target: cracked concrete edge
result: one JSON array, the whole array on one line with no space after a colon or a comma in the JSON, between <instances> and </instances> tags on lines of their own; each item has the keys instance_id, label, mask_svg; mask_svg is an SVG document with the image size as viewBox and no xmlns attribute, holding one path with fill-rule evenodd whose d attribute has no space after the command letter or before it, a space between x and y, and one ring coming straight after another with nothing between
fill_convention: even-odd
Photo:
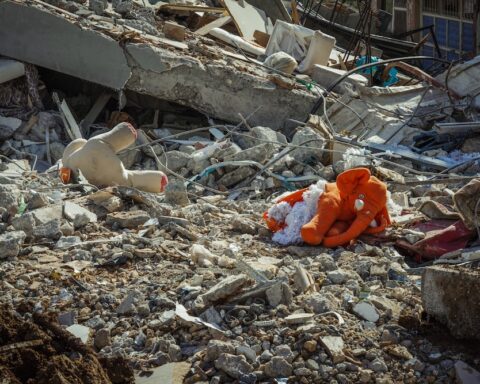
<instances>
[{"instance_id":1,"label":"cracked concrete edge","mask_svg":"<svg viewBox=\"0 0 480 384\"><path fill-rule=\"evenodd\" d=\"M235 123L241 122L240 114L245 117L262 105L261 109L250 118L249 124L266 126L276 129L283 127L285 119L305 120L316 100L315 95L299 90L290 90L279 88L262 76L238 70L227 64L216 62L205 63L193 57L147 44L128 43L123 46L113 39L97 31L85 28L49 11L8 0L2 0L0 4L0 54L16 59L44 67L117 90L127 89L193 108L212 117Z\"/></svg>"},{"instance_id":2,"label":"cracked concrete edge","mask_svg":"<svg viewBox=\"0 0 480 384\"><path fill-rule=\"evenodd\" d=\"M63 18L35 7L9 1L2 1L0 7L0 54L13 58L57 71L118 90L123 89L130 76L131 72L122 49L117 42L113 39L91 30L85 29Z\"/></svg>"}]
</instances>

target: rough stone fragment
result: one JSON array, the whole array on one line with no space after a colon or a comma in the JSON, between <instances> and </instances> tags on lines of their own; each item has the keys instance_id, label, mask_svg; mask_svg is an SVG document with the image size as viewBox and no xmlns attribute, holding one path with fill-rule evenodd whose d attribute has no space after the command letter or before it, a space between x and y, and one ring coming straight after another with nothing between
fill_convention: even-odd
<instances>
[{"instance_id":1,"label":"rough stone fragment","mask_svg":"<svg viewBox=\"0 0 480 384\"><path fill-rule=\"evenodd\" d=\"M253 147L249 148L238 153L233 156L232 160L237 161L244 161L248 160L253 161L260 163L263 163L271 159L274 151L274 145L269 143L264 143Z\"/></svg>"},{"instance_id":2,"label":"rough stone fragment","mask_svg":"<svg viewBox=\"0 0 480 384\"><path fill-rule=\"evenodd\" d=\"M229 342L218 340L209 340L206 350L206 361L215 361L222 354L235 354L235 347Z\"/></svg>"},{"instance_id":3,"label":"rough stone fragment","mask_svg":"<svg viewBox=\"0 0 480 384\"><path fill-rule=\"evenodd\" d=\"M409 360L413 358L412 354L410 353L406 347L399 345L393 345L395 346L390 346L386 348L387 352L391 355L398 358L406 360Z\"/></svg>"},{"instance_id":4,"label":"rough stone fragment","mask_svg":"<svg viewBox=\"0 0 480 384\"><path fill-rule=\"evenodd\" d=\"M337 269L337 266L332 256L331 256L327 254L323 254L316 257L314 260L320 264L319 269L326 272L329 271L333 271Z\"/></svg>"},{"instance_id":5,"label":"rough stone fragment","mask_svg":"<svg viewBox=\"0 0 480 384\"><path fill-rule=\"evenodd\" d=\"M49 201L47 196L43 193L38 193L34 192L28 202L28 207L30 210L34 210L45 206L48 205Z\"/></svg>"},{"instance_id":6,"label":"rough stone fragment","mask_svg":"<svg viewBox=\"0 0 480 384\"><path fill-rule=\"evenodd\" d=\"M187 153L181 151L173 150L167 152L159 157L160 162L173 171L176 172L187 166L190 160L191 160L191 156ZM165 171L161 167L160 170Z\"/></svg>"},{"instance_id":7,"label":"rough stone fragment","mask_svg":"<svg viewBox=\"0 0 480 384\"><path fill-rule=\"evenodd\" d=\"M61 221L58 219L54 219L46 223L38 226L33 229L33 237L38 238L58 239L62 236L61 227Z\"/></svg>"},{"instance_id":8,"label":"rough stone fragment","mask_svg":"<svg viewBox=\"0 0 480 384\"><path fill-rule=\"evenodd\" d=\"M383 360L379 358L375 358L369 365L369 368L375 372L386 372L388 371L388 367L387 366Z\"/></svg>"},{"instance_id":9,"label":"rough stone fragment","mask_svg":"<svg viewBox=\"0 0 480 384\"><path fill-rule=\"evenodd\" d=\"M106 328L103 328L98 330L95 334L94 341L94 346L99 350L111 344L110 335L110 330Z\"/></svg>"},{"instance_id":10,"label":"rough stone fragment","mask_svg":"<svg viewBox=\"0 0 480 384\"><path fill-rule=\"evenodd\" d=\"M127 296L121 303L118 307L116 311L117 313L122 315L129 314L133 313L135 311L134 298L135 295L133 293L129 293Z\"/></svg>"},{"instance_id":11,"label":"rough stone fragment","mask_svg":"<svg viewBox=\"0 0 480 384\"><path fill-rule=\"evenodd\" d=\"M90 223L97 222L97 216L93 213L77 204L67 201L64 206L64 214L65 218L73 223L75 228L80 228Z\"/></svg>"},{"instance_id":12,"label":"rough stone fragment","mask_svg":"<svg viewBox=\"0 0 480 384\"><path fill-rule=\"evenodd\" d=\"M255 170L249 167L244 166L239 168L233 172L228 173L223 176L218 180L218 184L227 187L231 187L240 182L254 175L256 172Z\"/></svg>"},{"instance_id":13,"label":"rough stone fragment","mask_svg":"<svg viewBox=\"0 0 480 384\"><path fill-rule=\"evenodd\" d=\"M313 311L317 314L328 312L334 309L334 306L330 300L326 298L323 294L319 293L315 293L307 298L306 303L308 306L312 307Z\"/></svg>"},{"instance_id":14,"label":"rough stone fragment","mask_svg":"<svg viewBox=\"0 0 480 384\"><path fill-rule=\"evenodd\" d=\"M370 303L364 301L357 303L352 309L355 314L365 320L374 323L378 321L379 317L379 315L375 307Z\"/></svg>"},{"instance_id":15,"label":"rough stone fragment","mask_svg":"<svg viewBox=\"0 0 480 384\"><path fill-rule=\"evenodd\" d=\"M134 211L130 211L118 212L108 214L106 220L107 224L111 225L115 224L122 228L136 228L140 226L150 219L150 216L145 211L139 210Z\"/></svg>"},{"instance_id":16,"label":"rough stone fragment","mask_svg":"<svg viewBox=\"0 0 480 384\"><path fill-rule=\"evenodd\" d=\"M293 293L288 284L284 283L278 283L270 287L266 291L267 300L270 306L275 307L281 304L289 305L293 299Z\"/></svg>"},{"instance_id":17,"label":"rough stone fragment","mask_svg":"<svg viewBox=\"0 0 480 384\"><path fill-rule=\"evenodd\" d=\"M273 378L287 378L291 376L293 371L292 365L283 357L276 356L271 358L271 360L265 365L265 369L264 371L267 376Z\"/></svg>"},{"instance_id":18,"label":"rough stone fragment","mask_svg":"<svg viewBox=\"0 0 480 384\"><path fill-rule=\"evenodd\" d=\"M4 207L9 213L15 214L18 208L18 202L19 190L17 186L12 184L0 184L0 207Z\"/></svg>"},{"instance_id":19,"label":"rough stone fragment","mask_svg":"<svg viewBox=\"0 0 480 384\"><path fill-rule=\"evenodd\" d=\"M278 142L283 144L287 144L287 139L283 134L268 127L256 126L250 131L248 136L234 135L235 141L239 144L242 149L245 149L253 147L264 141L273 142ZM278 148L278 145L274 146Z\"/></svg>"},{"instance_id":20,"label":"rough stone fragment","mask_svg":"<svg viewBox=\"0 0 480 384\"><path fill-rule=\"evenodd\" d=\"M340 284L344 283L347 277L345 273L341 270L339 269L337 270L331 271L327 273L327 278L334 284Z\"/></svg>"},{"instance_id":21,"label":"rough stone fragment","mask_svg":"<svg viewBox=\"0 0 480 384\"><path fill-rule=\"evenodd\" d=\"M245 345L241 345L236 347L236 354L239 355L244 355L250 363L254 363L256 360L256 355L255 351L251 348Z\"/></svg>"},{"instance_id":22,"label":"rough stone fragment","mask_svg":"<svg viewBox=\"0 0 480 384\"><path fill-rule=\"evenodd\" d=\"M248 363L243 355L239 356L234 355L226 353L222 353L216 361L215 359L215 367L223 371L232 377L238 379L242 377L243 375L247 375L253 371L253 367Z\"/></svg>"},{"instance_id":23,"label":"rough stone fragment","mask_svg":"<svg viewBox=\"0 0 480 384\"><path fill-rule=\"evenodd\" d=\"M218 283L211 288L205 293L199 296L204 303L212 303L225 298L229 297L237 291L248 282L248 278L244 273L239 275L229 276Z\"/></svg>"},{"instance_id":24,"label":"rough stone fragment","mask_svg":"<svg viewBox=\"0 0 480 384\"><path fill-rule=\"evenodd\" d=\"M319 133L313 129L309 127L303 127L298 129L292 139L292 145L302 146L292 151L291 156L296 160L303 163L314 163L320 160L323 152L318 148L323 148L325 141ZM303 143L308 142L308 145ZM311 140L315 141L307 142Z\"/></svg>"},{"instance_id":25,"label":"rough stone fragment","mask_svg":"<svg viewBox=\"0 0 480 384\"><path fill-rule=\"evenodd\" d=\"M480 325L480 302L474 293L480 291L480 281L478 270L474 269L470 270L464 268L460 270L451 267L433 266L425 269L422 278L422 300L424 308L427 313L446 325L454 336L461 338L475 338L480 341L479 323Z\"/></svg>"},{"instance_id":26,"label":"rough stone fragment","mask_svg":"<svg viewBox=\"0 0 480 384\"><path fill-rule=\"evenodd\" d=\"M41 208L32 211L33 216L37 224L37 225L44 224L52 220L57 219L63 219L63 207L59 204L54 204L56 205L51 205Z\"/></svg>"},{"instance_id":27,"label":"rough stone fragment","mask_svg":"<svg viewBox=\"0 0 480 384\"><path fill-rule=\"evenodd\" d=\"M12 224L15 229L20 231L20 230L25 232L26 233L28 237L32 236L34 228L35 228L36 224L33 214L31 212L27 212L20 216L18 216L12 219Z\"/></svg>"},{"instance_id":28,"label":"rough stone fragment","mask_svg":"<svg viewBox=\"0 0 480 384\"><path fill-rule=\"evenodd\" d=\"M336 364L344 361L345 357L343 353L344 343L342 337L336 336L324 336L319 338L319 340L322 345L326 350L328 354L332 357L332 361Z\"/></svg>"},{"instance_id":29,"label":"rough stone fragment","mask_svg":"<svg viewBox=\"0 0 480 384\"><path fill-rule=\"evenodd\" d=\"M8 232L0 235L0 259L4 259L18 256L22 245L26 237L26 233L22 231L14 231Z\"/></svg>"}]
</instances>

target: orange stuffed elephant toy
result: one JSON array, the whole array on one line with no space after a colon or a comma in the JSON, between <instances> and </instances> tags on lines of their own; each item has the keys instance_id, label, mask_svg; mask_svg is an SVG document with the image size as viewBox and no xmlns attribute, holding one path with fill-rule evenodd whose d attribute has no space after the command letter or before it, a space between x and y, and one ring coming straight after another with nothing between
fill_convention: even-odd
<instances>
[{"instance_id":1,"label":"orange stuffed elephant toy","mask_svg":"<svg viewBox=\"0 0 480 384\"><path fill-rule=\"evenodd\" d=\"M318 200L316 213L310 221L301 227L301 237L305 243L312 245L322 245L326 247L334 247L347 244L363 233L375 234L383 231L390 223L390 218L386 207L387 201L387 186L371 174L367 168L356 168L344 172L337 177L336 183L327 183L323 192ZM303 194L307 189L303 189L295 192L283 198L280 202L287 202L292 206L303 199ZM268 227L274 232L284 228L284 223L276 222L264 214Z\"/></svg>"}]
</instances>

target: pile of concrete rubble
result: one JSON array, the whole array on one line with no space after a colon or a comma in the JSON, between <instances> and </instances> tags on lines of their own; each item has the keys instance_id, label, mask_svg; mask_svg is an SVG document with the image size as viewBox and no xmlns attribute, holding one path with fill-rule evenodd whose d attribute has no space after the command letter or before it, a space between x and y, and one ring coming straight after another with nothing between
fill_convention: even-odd
<instances>
[{"instance_id":1,"label":"pile of concrete rubble","mask_svg":"<svg viewBox=\"0 0 480 384\"><path fill-rule=\"evenodd\" d=\"M204 35L229 23L245 33L233 8L227 16L220 3L146 5L133 1L7 1L0 1L0 107L0 319L0 364L0 381L8 383L46 383L53 376L58 383L289 383L479 383L480 302L475 294L480 289L479 204L480 145L479 100L480 57L452 67L435 77L424 74L421 82L390 87L368 87L367 78L360 75L325 92L320 82L333 83L347 72L335 68L335 55L305 74L283 74L246 55L260 47L260 38L275 33L268 27L253 40L242 34L246 50ZM391 226L381 234L361 236L355 243L333 249L300 244L283 247L274 243L262 217L277 196L322 180L333 182L342 171L363 166L388 185ZM107 132L121 122L129 122L139 131L135 144L118 154L126 169L161 170L170 178L164 194L147 193L128 186L93 186L81 175L71 184L62 183L58 174L65 147L73 140ZM291 22L283 12L269 9L278 21ZM26 20L31 24L24 35L17 33Z\"/></svg>"}]
</instances>

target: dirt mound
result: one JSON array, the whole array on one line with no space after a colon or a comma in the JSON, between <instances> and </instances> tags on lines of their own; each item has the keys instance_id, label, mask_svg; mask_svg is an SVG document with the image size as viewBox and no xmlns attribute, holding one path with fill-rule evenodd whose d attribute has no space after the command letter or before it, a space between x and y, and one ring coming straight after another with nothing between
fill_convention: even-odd
<instances>
[{"instance_id":1,"label":"dirt mound","mask_svg":"<svg viewBox=\"0 0 480 384\"><path fill-rule=\"evenodd\" d=\"M134 383L133 371L129 368L125 360L116 358L115 364L104 363L104 368L93 350L52 321L46 315L34 314L32 321L25 321L15 313L5 308L0 308L0 382L11 384L23 383L34 384L89 384ZM120 366L124 375L120 377L109 372L115 366L117 372Z\"/></svg>"}]
</instances>

